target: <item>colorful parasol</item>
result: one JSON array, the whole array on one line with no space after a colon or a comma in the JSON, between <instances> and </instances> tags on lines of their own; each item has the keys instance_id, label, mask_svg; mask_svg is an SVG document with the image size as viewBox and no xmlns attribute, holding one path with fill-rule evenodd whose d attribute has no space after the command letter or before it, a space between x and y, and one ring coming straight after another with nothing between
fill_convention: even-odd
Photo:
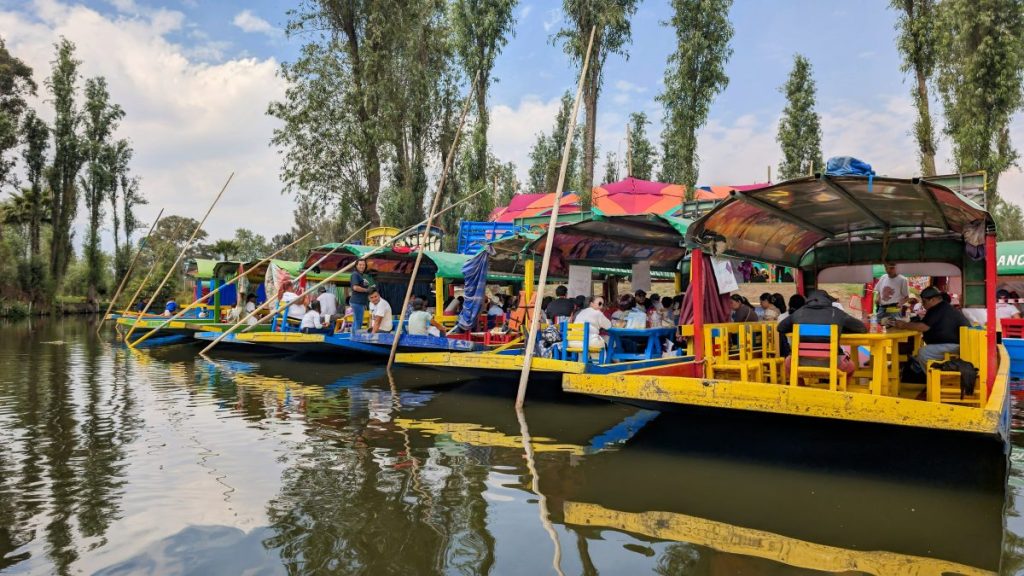
<instances>
[{"instance_id":1,"label":"colorful parasol","mask_svg":"<svg viewBox=\"0 0 1024 576\"><path fill-rule=\"evenodd\" d=\"M665 214L673 212L685 201L685 188L681 185L649 181L630 177L621 181L602 185L593 189L592 199L594 212L601 215L609 216L651 214Z\"/></svg>"},{"instance_id":2,"label":"colorful parasol","mask_svg":"<svg viewBox=\"0 0 1024 576\"><path fill-rule=\"evenodd\" d=\"M490 220L497 222L512 222L518 218L524 218L549 215L554 206L555 198L554 193L535 193L533 194L518 194L513 196L508 206L496 208L490 215ZM559 214L580 213L580 200L578 195L570 193L563 196L560 203Z\"/></svg>"},{"instance_id":3,"label":"colorful parasol","mask_svg":"<svg viewBox=\"0 0 1024 576\"><path fill-rule=\"evenodd\" d=\"M770 185L770 183L753 183L755 184L724 186L700 186L695 189L695 200L723 200L728 197L732 191L740 191L740 192L759 189Z\"/></svg>"}]
</instances>

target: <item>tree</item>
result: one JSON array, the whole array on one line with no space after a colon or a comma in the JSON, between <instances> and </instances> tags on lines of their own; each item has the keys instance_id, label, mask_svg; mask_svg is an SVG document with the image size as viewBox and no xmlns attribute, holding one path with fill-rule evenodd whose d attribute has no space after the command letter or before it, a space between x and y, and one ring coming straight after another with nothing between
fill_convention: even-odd
<instances>
[{"instance_id":1,"label":"tree","mask_svg":"<svg viewBox=\"0 0 1024 576\"><path fill-rule=\"evenodd\" d=\"M583 82L583 101L585 112L585 119L583 135L583 156L578 191L585 206L589 206L590 193L593 186L593 177L596 152L596 125L598 100L603 78L603 66L609 54L618 54L629 57L624 47L631 41L630 17L636 12L637 0L563 0L563 10L572 26L558 32L554 39L562 41L564 50L577 65L582 66L592 29L596 29L588 70ZM564 141L559 141L559 150Z\"/></svg>"},{"instance_id":2,"label":"tree","mask_svg":"<svg viewBox=\"0 0 1024 576\"><path fill-rule=\"evenodd\" d=\"M35 96L37 87L32 77L32 68L8 52L4 39L0 36L0 190L7 184L18 185L13 176L14 161L7 158L5 154L17 146L21 118L27 107L25 96Z\"/></svg>"},{"instance_id":3,"label":"tree","mask_svg":"<svg viewBox=\"0 0 1024 576\"><path fill-rule=\"evenodd\" d=\"M122 206L127 196L132 180L129 174L129 165L133 152L127 140L122 139L113 144L110 148L109 153L104 156L105 164L104 169L110 176L107 186L106 195L110 205L113 222L114 257L114 277L115 281L122 277L127 271L131 256L131 248L129 236L126 229L126 240L123 248L120 243L122 215L119 211L118 197L122 195ZM137 189L133 192L138 195Z\"/></svg>"},{"instance_id":4,"label":"tree","mask_svg":"<svg viewBox=\"0 0 1024 576\"><path fill-rule=\"evenodd\" d=\"M664 78L665 89L657 98L665 107L666 120L662 138L663 155L660 180L685 185L689 197L693 194L699 175L698 132L706 123L714 99L728 84L725 66L732 54L729 44L734 32L728 18L731 0L672 0L674 12L671 21L676 33L677 44L675 52L669 56ZM635 174L639 177L638 165L634 159Z\"/></svg>"},{"instance_id":5,"label":"tree","mask_svg":"<svg viewBox=\"0 0 1024 576\"><path fill-rule=\"evenodd\" d=\"M239 244L235 240L229 239L220 239L208 245L203 246L202 251L204 256L211 258L222 260L232 260L237 259L248 260L239 256Z\"/></svg>"},{"instance_id":6,"label":"tree","mask_svg":"<svg viewBox=\"0 0 1024 576\"><path fill-rule=\"evenodd\" d=\"M48 219L49 198L44 188L44 179L47 159L46 152L49 146L49 129L43 120L38 118L33 110L26 114L22 129L22 134L25 145L22 151L22 155L29 187L27 189L31 209L29 227L30 257L33 261L39 258L41 247L41 230L43 221Z\"/></svg>"},{"instance_id":7,"label":"tree","mask_svg":"<svg viewBox=\"0 0 1024 576\"><path fill-rule=\"evenodd\" d=\"M810 62L803 55L795 54L794 65L786 83L779 89L786 97L787 103L780 121L777 139L783 152L783 160L779 167L779 175L783 180L808 175L814 168L823 169L821 146L820 118L815 109L815 96L816 90Z\"/></svg>"},{"instance_id":8,"label":"tree","mask_svg":"<svg viewBox=\"0 0 1024 576\"><path fill-rule=\"evenodd\" d=\"M484 179L488 171L488 153L487 132L489 125L487 98L489 86L493 81L491 74L496 58L514 31L514 21L513 12L518 0L454 0L450 6L455 49L466 78L473 79L479 74L475 95L475 109L476 121L472 131L470 151L463 161L468 163L468 177L469 187L475 190Z\"/></svg>"},{"instance_id":9,"label":"tree","mask_svg":"<svg viewBox=\"0 0 1024 576\"><path fill-rule=\"evenodd\" d=\"M80 179L89 218L84 252L87 269L87 302L95 304L100 281L103 276L100 232L104 217L103 204L109 199L112 188L116 190L117 182L117 147L109 141L124 115L123 108L111 102L105 77L89 78L85 85L85 101L82 124L84 131L82 143L84 157L88 164L86 176Z\"/></svg>"},{"instance_id":10,"label":"tree","mask_svg":"<svg viewBox=\"0 0 1024 576\"><path fill-rule=\"evenodd\" d=\"M901 69L904 73L913 72L917 84L911 91L918 114L914 127L914 135L917 142L921 171L924 176L936 175L935 160L936 144L929 103L928 84L931 80L936 66L936 39L940 32L935 26L935 0L891 0L891 7L900 12L897 28L899 31L898 46L903 58Z\"/></svg>"},{"instance_id":11,"label":"tree","mask_svg":"<svg viewBox=\"0 0 1024 576\"><path fill-rule=\"evenodd\" d=\"M1020 240L1024 240L1024 212L1019 205L1012 203L1001 198L996 198L994 208L992 212L993 218L997 225L999 239L1003 241Z\"/></svg>"},{"instance_id":12,"label":"tree","mask_svg":"<svg viewBox=\"0 0 1024 576\"><path fill-rule=\"evenodd\" d=\"M620 180L618 161L615 153L609 151L606 156L605 170L603 182L606 183L616 182Z\"/></svg>"},{"instance_id":13,"label":"tree","mask_svg":"<svg viewBox=\"0 0 1024 576\"><path fill-rule=\"evenodd\" d=\"M937 59L937 85L945 112L944 132L952 141L954 163L958 172L985 170L988 176L986 206L990 208L997 206L999 176L1019 158L1009 137L1009 124L1014 114L1021 109L1024 95L1024 0L945 0L937 6L936 28L943 31L939 36Z\"/></svg>"},{"instance_id":14,"label":"tree","mask_svg":"<svg viewBox=\"0 0 1024 576\"><path fill-rule=\"evenodd\" d=\"M84 162L84 147L77 132L81 121L75 102L76 85L79 77L78 68L81 62L74 58L75 45L64 37L55 45L56 55L52 65L51 75L46 84L54 102L55 116L52 131L54 142L54 153L53 162L48 172L48 178L51 194L52 234L51 247L50 274L54 290L60 290L72 253L72 235L71 226L77 212L78 192L76 180Z\"/></svg>"},{"instance_id":15,"label":"tree","mask_svg":"<svg viewBox=\"0 0 1024 576\"><path fill-rule=\"evenodd\" d=\"M629 137L629 143L630 157L627 161L627 171L631 165L632 169L629 175L644 180L649 180L653 178L655 164L658 158L657 151L647 136L646 127L650 122L644 112L630 114ZM676 180L666 180L672 182Z\"/></svg>"},{"instance_id":16,"label":"tree","mask_svg":"<svg viewBox=\"0 0 1024 576\"><path fill-rule=\"evenodd\" d=\"M235 232L235 236L233 241L236 245L236 255L240 260L247 261L258 260L273 252L265 237L245 228L238 228Z\"/></svg>"}]
</instances>

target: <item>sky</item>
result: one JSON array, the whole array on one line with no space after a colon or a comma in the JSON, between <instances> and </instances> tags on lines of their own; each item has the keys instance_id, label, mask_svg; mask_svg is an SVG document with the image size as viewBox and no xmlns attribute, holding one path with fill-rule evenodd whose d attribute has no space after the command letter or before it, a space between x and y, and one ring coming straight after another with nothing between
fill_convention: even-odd
<instances>
[{"instance_id":1,"label":"sky","mask_svg":"<svg viewBox=\"0 0 1024 576\"><path fill-rule=\"evenodd\" d=\"M144 221L150 221L159 210L200 219L231 172L235 177L205 226L212 238L231 237L235 228L246 227L268 237L291 229L294 198L282 193L279 153L268 144L277 121L265 115L268 103L283 97L286 84L277 75L281 63L295 60L302 38L287 38L283 32L292 3L266 1L158 0L0 0L0 32L11 52L33 67L40 90L33 103L45 119L53 118L44 86L55 43L62 35L76 43L83 77L106 76L112 97L127 113L116 136L130 139L136 152L133 167L151 204L139 210ZM918 175L916 147L910 134L915 114L895 43L895 13L888 9L888 0L866 0L855 5L838 0L735 0L729 16L735 29L727 72L730 84L717 98L699 138L700 183L716 185L761 182L776 171L781 155L775 136L784 100L779 90L791 68L794 53L804 54L813 64L825 157L853 155L872 164L878 174L906 177ZM538 132L550 130L563 92L574 91L579 72L552 37L564 24L559 1L520 0L516 10L515 33L496 62L490 97L491 114L490 143L500 160L516 162L523 181L529 167L528 154ZM662 110L655 98L662 89L666 59L675 47L674 30L664 24L672 16L668 0L642 0L632 23L632 41L625 56L611 55L606 63L597 121L600 160L595 167L595 179L602 177L605 152L624 153L625 120L632 111L648 112L652 141L659 142ZM1024 204L1024 174L1015 167L999 182L1003 195ZM938 171L952 172L950 145L944 138L939 144ZM1010 138L1024 148L1024 118L1016 116Z\"/></svg>"}]
</instances>

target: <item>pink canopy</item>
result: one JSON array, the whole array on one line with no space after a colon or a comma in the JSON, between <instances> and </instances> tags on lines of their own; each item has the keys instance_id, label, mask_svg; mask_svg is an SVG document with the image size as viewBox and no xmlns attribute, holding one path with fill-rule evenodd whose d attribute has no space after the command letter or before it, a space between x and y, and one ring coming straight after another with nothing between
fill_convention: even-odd
<instances>
[{"instance_id":1,"label":"pink canopy","mask_svg":"<svg viewBox=\"0 0 1024 576\"><path fill-rule=\"evenodd\" d=\"M513 196L508 206L496 208L490 215L490 220L497 222L512 222L518 218L523 218L550 215L554 205L555 199L554 193L533 193L531 194L517 194ZM577 194L565 194L560 201L559 214L580 212L580 201Z\"/></svg>"}]
</instances>

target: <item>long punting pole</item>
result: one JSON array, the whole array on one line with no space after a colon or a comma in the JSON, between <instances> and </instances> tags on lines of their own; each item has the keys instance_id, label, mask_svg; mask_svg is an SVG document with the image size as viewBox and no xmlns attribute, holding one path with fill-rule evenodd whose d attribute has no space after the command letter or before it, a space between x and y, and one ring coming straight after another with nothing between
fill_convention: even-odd
<instances>
[{"instance_id":1,"label":"long punting pole","mask_svg":"<svg viewBox=\"0 0 1024 576\"><path fill-rule=\"evenodd\" d=\"M390 369L393 364L402 332L403 323L419 269L421 264L425 249L426 238L431 229L444 188L454 155L457 149L462 129L469 110L479 76L478 72L464 101L459 123L453 138L432 202L426 222L425 232L421 239L409 281L404 299L400 306L399 319L394 335L386 368Z\"/></svg>"},{"instance_id":2,"label":"long punting pole","mask_svg":"<svg viewBox=\"0 0 1024 576\"><path fill-rule=\"evenodd\" d=\"M158 294L172 275L176 272L178 266L185 255L189 247L195 239L210 214L220 199L230 183L234 174L232 171L200 222L198 224L189 238L185 243L171 268L167 272L159 285L153 293ZM136 319L132 326L125 337L125 342L129 342L131 335L137 327L141 319L148 311L152 304L152 299L150 299L142 312Z\"/></svg>"},{"instance_id":3,"label":"long punting pole","mask_svg":"<svg viewBox=\"0 0 1024 576\"><path fill-rule=\"evenodd\" d=\"M996 332L998 328L996 315L997 253L996 235L990 232L986 236L985 243L985 259L986 279L985 286L986 322L987 374L987 382L983 383L990 395L996 377L997 363Z\"/></svg>"},{"instance_id":4,"label":"long punting pole","mask_svg":"<svg viewBox=\"0 0 1024 576\"><path fill-rule=\"evenodd\" d=\"M148 284L149 279L156 268L151 267L143 278L124 311L126 313L130 312L137 299ZM156 262L162 261L165 255L173 245L169 242L156 254ZM174 228L172 236L175 237L181 232L183 222L179 222L177 226ZM138 316L142 316L142 312L139 312Z\"/></svg>"},{"instance_id":5,"label":"long punting pole","mask_svg":"<svg viewBox=\"0 0 1024 576\"><path fill-rule=\"evenodd\" d=\"M142 251L145 246L147 241L162 217L164 209L161 209L135 254L132 259L128 268L109 304L107 310L101 318L97 326L96 333L99 333L107 317L111 312L114 307L116 302L127 283Z\"/></svg>"},{"instance_id":6,"label":"long punting pole","mask_svg":"<svg viewBox=\"0 0 1024 576\"><path fill-rule=\"evenodd\" d=\"M200 352L200 355L204 355L225 338L236 331L240 326L275 301L269 299L265 303L243 318L237 323L222 333ZM427 221L423 220L382 245L363 255L360 259L364 259L381 252L395 242L405 237L416 228ZM306 291L308 293L351 269L359 259L358 259L332 274ZM255 326L272 317L287 306L277 306L273 312L257 320ZM485 188L444 209L441 213L464 203L486 189ZM354 234L341 243L345 244Z\"/></svg>"},{"instance_id":7,"label":"long punting pole","mask_svg":"<svg viewBox=\"0 0 1024 576\"><path fill-rule=\"evenodd\" d=\"M197 300L185 307L176 314L163 322L133 342L128 343L130 348L134 348L139 344L143 342L155 333L177 319L182 317L185 313L207 301L228 286L234 285L241 277L245 276L249 272L243 271ZM289 244L279 249L255 264L250 269L257 268L268 262L283 252L309 237L313 232L311 231Z\"/></svg>"},{"instance_id":8,"label":"long punting pole","mask_svg":"<svg viewBox=\"0 0 1024 576\"><path fill-rule=\"evenodd\" d=\"M542 291L547 282L547 278L560 205L560 200L564 187L570 150L572 145L577 116L590 57L596 26L591 32L587 50L583 64L565 141L555 196L548 227L540 275L538 281L538 291ZM520 407L524 404L526 391L536 344L536 336L538 332L542 298L538 295L535 299L533 315L531 319L521 375L516 398L516 408Z\"/></svg>"}]
</instances>

